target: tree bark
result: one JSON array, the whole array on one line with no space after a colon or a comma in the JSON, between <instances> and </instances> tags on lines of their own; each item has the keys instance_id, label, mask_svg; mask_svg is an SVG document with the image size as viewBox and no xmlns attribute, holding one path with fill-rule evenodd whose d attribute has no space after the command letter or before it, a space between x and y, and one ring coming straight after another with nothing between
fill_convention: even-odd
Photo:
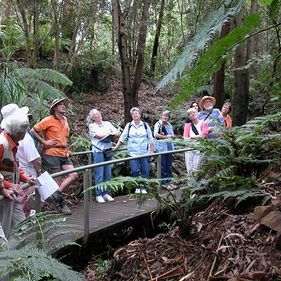
<instances>
[{"instance_id":1,"label":"tree bark","mask_svg":"<svg viewBox=\"0 0 281 281\"><path fill-rule=\"evenodd\" d=\"M225 90L224 86L225 76L225 65L224 63L220 70L215 73L214 76L214 85L213 92L214 96L216 99L216 108L217 106L220 110L225 100ZM223 25L221 30L220 37L221 38L225 37L229 32L230 30L230 22L228 22Z\"/></svg>"},{"instance_id":2,"label":"tree bark","mask_svg":"<svg viewBox=\"0 0 281 281\"><path fill-rule=\"evenodd\" d=\"M155 37L153 47L151 60L150 71L150 76L153 77L155 76L155 71L157 55L158 51L160 34L161 34L161 28L163 19L165 3L165 0L162 0L157 25Z\"/></svg>"},{"instance_id":3,"label":"tree bark","mask_svg":"<svg viewBox=\"0 0 281 281\"><path fill-rule=\"evenodd\" d=\"M34 36L33 34L34 39L33 48L33 52L32 61L33 67L36 67L39 53L40 42L39 33L39 5L38 0L34 0L34 5L33 9L34 11L33 28Z\"/></svg>"},{"instance_id":4,"label":"tree bark","mask_svg":"<svg viewBox=\"0 0 281 281\"><path fill-rule=\"evenodd\" d=\"M121 13L121 9L120 5L119 0L112 0L112 6L113 12L112 14L115 28L116 36L117 43L120 57L122 74L123 86L124 108L124 116L125 122L130 122L130 109L133 105L132 100L132 92L130 80L131 77L127 51L127 46L126 37L124 29L124 21Z\"/></svg>"},{"instance_id":5,"label":"tree bark","mask_svg":"<svg viewBox=\"0 0 281 281\"><path fill-rule=\"evenodd\" d=\"M235 69L234 74L234 92L232 104L233 108L233 125L238 126L242 125L246 123L248 114L249 96L249 72L247 68L241 69L236 69L245 66L246 62L246 52L245 45L240 45L236 48L234 58L235 62L234 65ZM242 10L236 18L235 22L236 26L241 26L244 21L244 13Z\"/></svg>"},{"instance_id":6,"label":"tree bark","mask_svg":"<svg viewBox=\"0 0 281 281\"><path fill-rule=\"evenodd\" d=\"M60 47L60 41L59 37L60 31L58 19L57 15L58 13L57 5L56 0L51 0L51 4L53 11L54 26L55 40L55 44L53 62L53 69L57 71L59 71L60 65L59 61L60 53L59 49Z\"/></svg>"},{"instance_id":7,"label":"tree bark","mask_svg":"<svg viewBox=\"0 0 281 281\"><path fill-rule=\"evenodd\" d=\"M145 52L147 31L148 19L148 13L150 4L150 0L143 0L143 8L142 19L139 34L138 40L137 55L137 62L136 67L135 74L132 86L132 98L133 106L138 106L138 91L141 81L143 72L144 60L144 56Z\"/></svg>"}]
</instances>

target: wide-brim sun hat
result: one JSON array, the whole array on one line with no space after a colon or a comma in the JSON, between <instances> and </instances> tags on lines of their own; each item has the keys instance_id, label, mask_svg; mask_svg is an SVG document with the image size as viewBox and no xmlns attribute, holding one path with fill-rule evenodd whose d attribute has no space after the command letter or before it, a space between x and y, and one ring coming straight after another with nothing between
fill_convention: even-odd
<instances>
[{"instance_id":1,"label":"wide-brim sun hat","mask_svg":"<svg viewBox=\"0 0 281 281\"><path fill-rule=\"evenodd\" d=\"M50 114L54 114L54 108L58 103L63 102L64 102L66 107L68 107L68 99L66 98L63 98L59 99L55 99L52 103L50 107Z\"/></svg>"},{"instance_id":2,"label":"wide-brim sun hat","mask_svg":"<svg viewBox=\"0 0 281 281\"><path fill-rule=\"evenodd\" d=\"M0 125L2 129L5 129L7 123L9 119L18 117L19 119L20 120L22 116L27 116L29 110L30 109L26 106L20 108L17 104L8 104L1 109L2 119L1 123Z\"/></svg>"},{"instance_id":3,"label":"wide-brim sun hat","mask_svg":"<svg viewBox=\"0 0 281 281\"><path fill-rule=\"evenodd\" d=\"M212 96L205 96L200 100L199 105L201 109L203 109L203 105L205 101L209 99L209 100L213 101L212 102L214 106L216 102L216 99Z\"/></svg>"}]
</instances>

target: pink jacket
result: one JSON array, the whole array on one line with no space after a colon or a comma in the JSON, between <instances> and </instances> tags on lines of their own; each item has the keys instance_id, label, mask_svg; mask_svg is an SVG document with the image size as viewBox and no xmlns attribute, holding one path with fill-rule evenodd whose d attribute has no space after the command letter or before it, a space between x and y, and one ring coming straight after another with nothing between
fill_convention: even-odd
<instances>
[{"instance_id":1,"label":"pink jacket","mask_svg":"<svg viewBox=\"0 0 281 281\"><path fill-rule=\"evenodd\" d=\"M190 131L192 130L191 123L190 121L190 123L186 123L184 126L184 130L183 137L185 138L189 138L190 136ZM207 137L208 135L208 126L207 122L203 121L202 120L201 127L201 135L204 135L202 136Z\"/></svg>"}]
</instances>

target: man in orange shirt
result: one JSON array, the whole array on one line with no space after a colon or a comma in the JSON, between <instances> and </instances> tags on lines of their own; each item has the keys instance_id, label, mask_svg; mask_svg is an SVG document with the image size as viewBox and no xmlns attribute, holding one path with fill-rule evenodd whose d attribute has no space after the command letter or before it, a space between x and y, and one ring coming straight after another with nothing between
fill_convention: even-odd
<instances>
[{"instance_id":1,"label":"man in orange shirt","mask_svg":"<svg viewBox=\"0 0 281 281\"><path fill-rule=\"evenodd\" d=\"M70 158L68 147L68 139L70 130L68 125L67 118L64 116L66 112L68 104L68 100L64 98L62 99L55 99L50 108L50 116L43 119L33 127L32 132L34 136L43 146L43 161L50 170L51 173L55 173L64 170L74 169L74 167ZM59 186L59 190L53 194L53 198L59 206L61 212L70 216L71 211L66 204L65 200L62 196L62 191L76 180L79 174L75 173L71 173L62 179L60 178L55 178ZM39 136L42 132L43 137Z\"/></svg>"}]
</instances>

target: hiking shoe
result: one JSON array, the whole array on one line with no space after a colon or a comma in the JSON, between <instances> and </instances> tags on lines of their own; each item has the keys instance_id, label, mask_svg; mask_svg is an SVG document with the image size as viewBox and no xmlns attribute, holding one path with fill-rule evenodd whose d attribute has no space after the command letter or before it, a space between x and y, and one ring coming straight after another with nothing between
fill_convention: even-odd
<instances>
[{"instance_id":1,"label":"hiking shoe","mask_svg":"<svg viewBox=\"0 0 281 281\"><path fill-rule=\"evenodd\" d=\"M70 209L67 205L63 205L65 206L60 207L60 212L66 215L71 215L72 213Z\"/></svg>"},{"instance_id":2,"label":"hiking shoe","mask_svg":"<svg viewBox=\"0 0 281 281\"><path fill-rule=\"evenodd\" d=\"M105 202L104 198L100 195L98 196L96 196L96 201L99 203L105 203Z\"/></svg>"},{"instance_id":3,"label":"hiking shoe","mask_svg":"<svg viewBox=\"0 0 281 281\"><path fill-rule=\"evenodd\" d=\"M136 188L135 193L136 194L140 194L141 192L140 188Z\"/></svg>"},{"instance_id":4,"label":"hiking shoe","mask_svg":"<svg viewBox=\"0 0 281 281\"><path fill-rule=\"evenodd\" d=\"M111 195L107 194L106 193L103 197L104 200L107 201L111 202L115 200L114 199Z\"/></svg>"},{"instance_id":5,"label":"hiking shoe","mask_svg":"<svg viewBox=\"0 0 281 281\"><path fill-rule=\"evenodd\" d=\"M143 188L140 190L141 194L147 194L147 192L145 188Z\"/></svg>"}]
</instances>

